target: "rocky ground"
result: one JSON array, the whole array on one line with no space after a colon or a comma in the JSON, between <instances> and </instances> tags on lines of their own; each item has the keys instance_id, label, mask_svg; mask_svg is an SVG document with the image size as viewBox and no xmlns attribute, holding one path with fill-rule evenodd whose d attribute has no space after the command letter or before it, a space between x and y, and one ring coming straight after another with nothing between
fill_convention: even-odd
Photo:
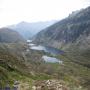
<instances>
[{"instance_id":1,"label":"rocky ground","mask_svg":"<svg viewBox=\"0 0 90 90\"><path fill-rule=\"evenodd\" d=\"M64 84L57 80L45 80L43 81L36 81L34 87L33 85L32 90L68 90L68 88L67 87L63 85Z\"/></svg>"},{"instance_id":2,"label":"rocky ground","mask_svg":"<svg viewBox=\"0 0 90 90\"><path fill-rule=\"evenodd\" d=\"M70 90L66 87L68 86L65 86L63 82L56 80L52 79L54 80L45 80L41 81L43 80L39 81L39 80L33 82L33 85L29 85L31 84L27 82L15 81L13 87L14 90ZM11 90L9 88L8 86L8 90Z\"/></svg>"}]
</instances>

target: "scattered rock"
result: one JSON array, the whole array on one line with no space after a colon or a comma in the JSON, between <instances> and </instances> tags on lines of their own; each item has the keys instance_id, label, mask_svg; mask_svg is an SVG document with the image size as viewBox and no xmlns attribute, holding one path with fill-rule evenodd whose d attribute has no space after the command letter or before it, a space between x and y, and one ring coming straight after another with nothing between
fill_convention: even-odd
<instances>
[{"instance_id":1,"label":"scattered rock","mask_svg":"<svg viewBox=\"0 0 90 90\"><path fill-rule=\"evenodd\" d=\"M65 85L63 85L60 81L56 80L45 80L43 81L37 81L35 82L35 86L32 87L32 90L68 90Z\"/></svg>"}]
</instances>

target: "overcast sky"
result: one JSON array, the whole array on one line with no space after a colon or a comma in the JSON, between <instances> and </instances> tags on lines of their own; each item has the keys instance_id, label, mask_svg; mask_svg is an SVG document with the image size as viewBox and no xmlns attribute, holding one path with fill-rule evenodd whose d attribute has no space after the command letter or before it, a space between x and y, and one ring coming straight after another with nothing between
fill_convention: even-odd
<instances>
[{"instance_id":1,"label":"overcast sky","mask_svg":"<svg viewBox=\"0 0 90 90\"><path fill-rule=\"evenodd\" d=\"M90 6L90 0L0 0L0 27L2 27L8 25L15 24L22 21L32 22L43 21L55 20L59 20L64 18L68 16L70 12L71 13L73 11L78 10L82 8L84 8L88 6Z\"/></svg>"}]
</instances>

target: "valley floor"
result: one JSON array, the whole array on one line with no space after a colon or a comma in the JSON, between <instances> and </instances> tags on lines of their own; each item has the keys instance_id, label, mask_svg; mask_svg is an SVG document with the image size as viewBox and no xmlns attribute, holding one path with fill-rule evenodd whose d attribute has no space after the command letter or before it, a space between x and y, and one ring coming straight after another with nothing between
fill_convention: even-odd
<instances>
[{"instance_id":1,"label":"valley floor","mask_svg":"<svg viewBox=\"0 0 90 90\"><path fill-rule=\"evenodd\" d=\"M89 84L90 82L90 70L89 68L74 62L73 61L70 55L65 54L54 56L48 53L46 53L42 51L31 50L27 51L28 48L26 44L22 44L18 43L20 44L6 44L4 45L0 44L0 79L0 85L1 87L5 87L9 85L11 87L18 87L18 89L16 90L89 90L90 88ZM63 64L55 63L47 63L43 62L41 58L44 55L49 55L47 56L55 57L59 59L63 60ZM7 52L8 49L8 54Z\"/></svg>"}]
</instances>

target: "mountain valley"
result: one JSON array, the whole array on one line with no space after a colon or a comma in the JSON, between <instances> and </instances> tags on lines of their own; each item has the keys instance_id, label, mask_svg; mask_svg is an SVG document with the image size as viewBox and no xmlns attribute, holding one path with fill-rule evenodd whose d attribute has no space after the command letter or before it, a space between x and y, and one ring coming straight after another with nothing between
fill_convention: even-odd
<instances>
[{"instance_id":1,"label":"mountain valley","mask_svg":"<svg viewBox=\"0 0 90 90\"><path fill-rule=\"evenodd\" d=\"M24 22L20 23L15 26L11 26L6 28L0 28L0 90L5 90L3 89L10 90L90 90L90 7L85 8L87 9L83 9L79 11L74 12L68 16L68 17L52 25L48 23L49 27L48 25L44 23L41 27L41 23L40 22L40 26L34 23L34 25L29 25ZM31 37L31 34L27 31L29 31L31 26L35 28L34 30L36 30L37 34L35 32ZM29 38L30 39L26 40L28 36ZM18 29L19 30L21 31L19 33ZM27 33L29 34L27 36L26 32ZM32 33L33 31L33 29L32 28ZM12 30L15 29L17 30ZM26 33L23 32L25 31Z\"/></svg>"}]
</instances>

